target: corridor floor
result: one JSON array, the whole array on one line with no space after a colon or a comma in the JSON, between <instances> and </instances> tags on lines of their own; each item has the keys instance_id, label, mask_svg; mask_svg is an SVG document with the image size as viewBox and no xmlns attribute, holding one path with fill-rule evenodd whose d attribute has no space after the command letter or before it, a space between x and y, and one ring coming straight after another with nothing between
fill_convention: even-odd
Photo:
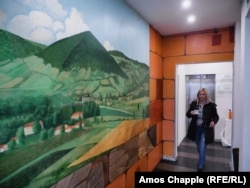
<instances>
[{"instance_id":1,"label":"corridor floor","mask_svg":"<svg viewBox=\"0 0 250 188\"><path fill-rule=\"evenodd\" d=\"M198 156L196 146L194 142L186 138L182 141L182 142L178 148L178 156L176 161L162 160L156 167L154 171L160 171L181 172L196 172L197 170L197 164ZM230 164L230 156L231 148L229 147L223 147L221 143L222 142L216 142L212 144L209 144L207 147L206 162L205 167L203 171L206 172L229 172L231 171Z\"/></svg>"}]
</instances>

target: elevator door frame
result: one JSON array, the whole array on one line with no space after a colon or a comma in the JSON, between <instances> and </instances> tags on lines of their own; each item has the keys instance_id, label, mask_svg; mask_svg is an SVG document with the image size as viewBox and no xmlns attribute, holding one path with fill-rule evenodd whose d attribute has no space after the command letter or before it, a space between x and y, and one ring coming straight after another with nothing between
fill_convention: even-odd
<instances>
[{"instance_id":1,"label":"elevator door frame","mask_svg":"<svg viewBox=\"0 0 250 188\"><path fill-rule=\"evenodd\" d=\"M223 78L228 78L233 79L233 62L203 62L205 63L181 64L176 64L175 85L175 99L174 97L175 105L174 131L174 156L169 156L163 155L163 158L169 160L177 160L178 154L177 149L179 145L185 136L186 128L186 108L187 110L186 103L186 84L185 77L186 75L201 74L216 74L216 80L215 101L218 105L217 111L220 115L220 119L216 126L217 133L220 133L226 114L228 107L232 108L232 97L226 97L226 98L222 96L225 91L223 90L227 88L223 86L223 81L227 80ZM232 95L232 91L229 91L228 95ZM217 134L217 138L221 136Z\"/></svg>"}]
</instances>

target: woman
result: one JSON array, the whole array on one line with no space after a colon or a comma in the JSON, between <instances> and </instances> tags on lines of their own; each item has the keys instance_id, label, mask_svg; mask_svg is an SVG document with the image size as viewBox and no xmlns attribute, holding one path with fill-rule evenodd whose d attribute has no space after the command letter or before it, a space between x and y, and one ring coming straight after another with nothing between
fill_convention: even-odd
<instances>
[{"instance_id":1,"label":"woman","mask_svg":"<svg viewBox=\"0 0 250 188\"><path fill-rule=\"evenodd\" d=\"M206 151L207 144L213 143L214 141L214 127L216 123L217 123L219 119L219 115L218 115L216 106L217 106L209 97L207 89L203 88L197 92L197 98L193 101L192 101L186 114L187 117L192 119L191 120L190 125L189 125L187 137L192 140L196 142L196 144L199 156L197 167L199 172L203 171L204 165L205 165Z\"/></svg>"}]
</instances>

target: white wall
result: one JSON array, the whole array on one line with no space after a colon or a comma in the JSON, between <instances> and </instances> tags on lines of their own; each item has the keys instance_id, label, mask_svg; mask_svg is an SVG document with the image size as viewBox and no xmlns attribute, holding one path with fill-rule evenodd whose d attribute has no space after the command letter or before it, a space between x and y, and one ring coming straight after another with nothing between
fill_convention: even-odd
<instances>
[{"instance_id":1,"label":"white wall","mask_svg":"<svg viewBox=\"0 0 250 188\"><path fill-rule=\"evenodd\" d=\"M249 145L250 141L250 117L249 113L250 101L250 81L249 77L250 73L250 52L249 54L250 46L250 2L247 2L247 0L243 0L241 15L241 22L236 25L236 31L235 62L234 80L233 103L233 107L234 111L233 118L233 127L232 144L232 148L239 148L239 171L250 171L250 161L249 163L250 155Z\"/></svg>"},{"instance_id":2,"label":"white wall","mask_svg":"<svg viewBox=\"0 0 250 188\"><path fill-rule=\"evenodd\" d=\"M215 140L221 140L221 135L222 129L226 119L228 118L228 109L232 109L232 91L233 73L233 69L232 62L218 62L216 63L212 63L190 64L178 64L176 67L176 92L175 90L176 96L175 113L176 117L175 128L176 148L175 152L177 151L177 147L181 142L186 135L186 104L186 88L186 82L185 77L186 75L203 74L215 74L216 89L215 92L215 101L218 106L217 107L218 112L220 119L218 123L215 128Z\"/></svg>"}]
</instances>

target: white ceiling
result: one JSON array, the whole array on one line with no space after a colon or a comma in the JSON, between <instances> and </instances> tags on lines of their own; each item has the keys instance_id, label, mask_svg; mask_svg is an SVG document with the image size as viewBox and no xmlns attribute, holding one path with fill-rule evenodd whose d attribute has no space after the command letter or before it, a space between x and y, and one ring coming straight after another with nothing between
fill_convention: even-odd
<instances>
[{"instance_id":1,"label":"white ceiling","mask_svg":"<svg viewBox=\"0 0 250 188\"><path fill-rule=\"evenodd\" d=\"M225 27L234 26L237 21L240 21L241 13L241 8L242 0L191 0L191 5L189 9L184 9L180 6L183 0L124 0L127 4L139 14L163 36L192 32ZM191 14L195 15L196 19L195 23L187 23L187 16L191 15Z\"/></svg>"}]
</instances>

